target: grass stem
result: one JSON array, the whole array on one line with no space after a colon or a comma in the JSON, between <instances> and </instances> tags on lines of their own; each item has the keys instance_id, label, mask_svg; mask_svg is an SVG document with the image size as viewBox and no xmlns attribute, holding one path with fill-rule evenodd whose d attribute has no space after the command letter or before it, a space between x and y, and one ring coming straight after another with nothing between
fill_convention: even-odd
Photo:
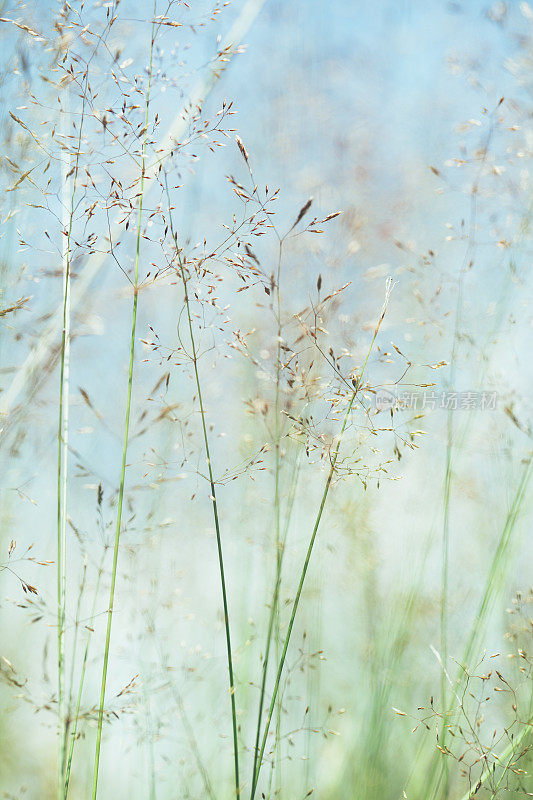
<instances>
[{"instance_id":1,"label":"grass stem","mask_svg":"<svg viewBox=\"0 0 533 800\"><path fill-rule=\"evenodd\" d=\"M200 411L202 426L203 445L207 464L210 489L210 496L216 535L217 549L223 609L231 708L234 761L235 792L236 800L240 799L239 755L238 746L238 730L236 710L234 669L233 664L226 581L219 514L210 450L205 411L203 400L198 364L198 357L188 290L188 281L178 242L177 233L174 229L172 219L170 199L167 184L170 226L176 249L176 256L184 289L184 301L186 309L189 334L192 352L192 359L196 389Z\"/></svg>"},{"instance_id":2,"label":"grass stem","mask_svg":"<svg viewBox=\"0 0 533 800\"><path fill-rule=\"evenodd\" d=\"M129 355L128 381L124 427L123 446L113 555L109 601L100 693L92 789L92 800L96 800L97 794L101 745L105 698L110 644L120 538L128 446L133 378L138 300L138 285L142 223L142 216L145 174L147 133L145 133L142 149L142 166L140 182L138 220L133 289L133 298ZM147 132L154 44L154 21L152 29L150 52L148 85L146 97L145 130ZM154 20L156 11L156 2L154 2Z\"/></svg>"},{"instance_id":3,"label":"grass stem","mask_svg":"<svg viewBox=\"0 0 533 800\"><path fill-rule=\"evenodd\" d=\"M330 462L330 466L309 542L301 572L298 585L278 666L272 694L257 760L257 765L251 788L250 800L254 800L267 741L278 694L288 649L297 612L315 542L334 474L343 438L359 388L362 386L362 381L368 361L386 312L390 295L391 284L390 279L387 283L386 299L367 354L359 374L355 382L355 388L350 397L344 416L343 421Z\"/></svg>"}]
</instances>

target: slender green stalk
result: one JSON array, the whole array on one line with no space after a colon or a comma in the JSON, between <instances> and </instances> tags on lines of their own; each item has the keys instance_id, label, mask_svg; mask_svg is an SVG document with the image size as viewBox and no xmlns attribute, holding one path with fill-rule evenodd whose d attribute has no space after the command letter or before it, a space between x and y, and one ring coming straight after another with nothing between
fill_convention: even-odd
<instances>
[{"instance_id":1,"label":"slender green stalk","mask_svg":"<svg viewBox=\"0 0 533 800\"><path fill-rule=\"evenodd\" d=\"M130 416L133 373L135 337L138 300L137 280L139 247L137 251L132 319L128 381L122 462L118 501L117 518L114 547L106 633L98 717L96 745L92 792L92 800L97 798L97 790L102 731L109 653L116 581L123 500L124 492ZM139 205L142 209L142 198ZM141 222L139 218L139 231Z\"/></svg>"},{"instance_id":2,"label":"slender green stalk","mask_svg":"<svg viewBox=\"0 0 533 800\"><path fill-rule=\"evenodd\" d=\"M100 694L92 790L92 800L96 800L97 794L102 733L107 675L117 570L125 480L129 433L132 390L134 365L135 343L138 301L138 284L144 189L147 136L146 132L142 148L142 166L140 184L136 250L133 289L133 298L128 377L128 382L124 428L123 448L113 555L110 592ZM147 131L149 109L154 41L155 20L152 26L149 66L149 75L146 99L145 128ZM155 19L156 3L154 3L154 17Z\"/></svg>"},{"instance_id":3,"label":"slender green stalk","mask_svg":"<svg viewBox=\"0 0 533 800\"><path fill-rule=\"evenodd\" d=\"M207 769L202 758L194 731L194 729L188 717L181 695L171 681L170 685L185 731L189 739L190 746L196 762L197 767L204 785L205 796L212 800L216 800Z\"/></svg>"},{"instance_id":4,"label":"slender green stalk","mask_svg":"<svg viewBox=\"0 0 533 800\"><path fill-rule=\"evenodd\" d=\"M235 688L231 642L226 584L220 526L214 479L213 475L205 415L198 368L198 362L193 330L191 314L186 280L182 263L180 258L180 264L184 286L186 308L191 342L194 373L202 422L202 428L211 494L211 498L216 534L223 607L227 654L233 735L235 783L236 799L240 799L240 786L235 692Z\"/></svg>"},{"instance_id":5,"label":"slender green stalk","mask_svg":"<svg viewBox=\"0 0 533 800\"><path fill-rule=\"evenodd\" d=\"M448 607L449 579L449 542L450 536L449 525L452 470L453 413L449 410L448 419L448 428L444 486L443 530L442 543L442 583L440 616L441 636L441 653L444 663L447 664L448 652L448 617L447 613ZM441 678L441 695L443 707L447 707L447 686L443 670Z\"/></svg>"},{"instance_id":6,"label":"slender green stalk","mask_svg":"<svg viewBox=\"0 0 533 800\"><path fill-rule=\"evenodd\" d=\"M449 584L449 559L450 537L450 505L452 478L453 420L453 410L449 409L448 413L447 428L447 439L444 490L442 543L442 565L440 618L441 652L443 664L447 665L448 655L448 606ZM444 668L441 672L441 700L443 708L448 707L447 683ZM448 765L447 760L443 763L445 787L445 797L448 797ZM443 725L441 735L442 746L444 746L447 732L446 726ZM455 365L455 359L452 355L452 365ZM457 339L454 338L454 352ZM454 371L452 366L452 376Z\"/></svg>"},{"instance_id":7,"label":"slender green stalk","mask_svg":"<svg viewBox=\"0 0 533 800\"><path fill-rule=\"evenodd\" d=\"M62 331L60 357L60 379L58 411L57 497L57 592L58 614L58 720L59 724L58 797L62 797L66 753L65 690L64 684L65 652L64 630L66 615L67 515L68 465L69 435L69 394L70 348L71 339L70 328L71 258L71 244L73 228L74 206L80 158L83 127L85 112L85 100L83 100L72 180L68 180L71 173L68 149L62 161L62 176L65 196L71 186L69 202L63 202L63 229L66 233L63 252L63 278ZM65 90L66 104L62 117L65 140L69 113L69 91L68 86Z\"/></svg>"},{"instance_id":8,"label":"slender green stalk","mask_svg":"<svg viewBox=\"0 0 533 800\"><path fill-rule=\"evenodd\" d=\"M280 480L280 435L279 414L281 363L281 316L280 283L283 240L281 238L279 244L276 284L275 290L276 294L277 343L276 350L276 380L275 403L275 468L274 479L275 539L276 563L275 582L268 624L264 659L263 664L257 722L252 777L252 786L255 780L257 770L263 711L269 660L274 622L276 622L276 658L279 663L279 641L280 631L279 598L284 547L280 539L280 494L279 490ZM280 715L280 707L278 703L278 723Z\"/></svg>"},{"instance_id":9,"label":"slender green stalk","mask_svg":"<svg viewBox=\"0 0 533 800\"><path fill-rule=\"evenodd\" d=\"M143 684L143 695L146 708L146 736L148 741L149 761L149 800L156 800L156 784L155 765L154 742L154 734L152 726L152 718L150 706L150 698Z\"/></svg>"},{"instance_id":10,"label":"slender green stalk","mask_svg":"<svg viewBox=\"0 0 533 800\"><path fill-rule=\"evenodd\" d=\"M84 652L76 702L72 732L71 733L65 775L62 799L67 800L70 781L72 763L77 734L82 696L86 673L86 669L92 636L93 631L89 628ZM93 599L90 619L93 620L96 612L96 605L99 598L99 591L104 565L105 556L107 548L104 549L98 571L97 576Z\"/></svg>"},{"instance_id":11,"label":"slender green stalk","mask_svg":"<svg viewBox=\"0 0 533 800\"><path fill-rule=\"evenodd\" d=\"M344 418L341 430L331 461L330 467L312 532L301 573L282 651L278 666L271 700L267 715L267 718L257 759L257 767L255 771L255 777L252 782L252 787L250 800L254 799L267 740L273 715L289 644L296 615L316 537L334 473L342 440L356 395L356 389L350 398Z\"/></svg>"},{"instance_id":12,"label":"slender green stalk","mask_svg":"<svg viewBox=\"0 0 533 800\"><path fill-rule=\"evenodd\" d=\"M440 630L440 646L443 663L446 667L448 659L448 613L449 577L450 521L450 508L452 484L454 445L454 412L451 404L447 416L447 432L445 470L443 493L442 563L441 585ZM470 239L460 273L451 358L450 385L454 389L463 301L463 281L466 263L473 243ZM441 672L441 700L443 708L448 707L446 674L444 668ZM445 787L444 797L448 797L448 762L443 763ZM471 231L472 233L476 212L475 200L477 192L473 194L473 204L471 212ZM445 746L447 730L444 724L441 733L441 745Z\"/></svg>"},{"instance_id":13,"label":"slender green stalk","mask_svg":"<svg viewBox=\"0 0 533 800\"><path fill-rule=\"evenodd\" d=\"M448 614L449 580L450 522L450 508L453 468L454 436L454 412L451 406L448 411L445 474L443 492L442 568L441 603L441 656L446 669L448 657ZM463 309L463 287L465 274L472 264L472 257L476 247L475 237L478 208L477 202L479 185L494 127L491 125L488 132L482 158L473 182L470 200L470 216L467 248L460 268L457 300L451 358L450 384L453 391L455 378ZM443 669L441 676L441 698L443 707L447 707L447 685ZM448 763L446 759L444 763L444 798L449 796L448 772ZM447 730L444 724L441 733L441 746L445 746Z\"/></svg>"},{"instance_id":14,"label":"slender green stalk","mask_svg":"<svg viewBox=\"0 0 533 800\"><path fill-rule=\"evenodd\" d=\"M60 379L58 413L57 450L57 606L58 620L57 631L58 701L59 756L58 761L58 796L60 796L63 772L64 742L63 728L64 714L64 630L66 593L65 588L66 558L66 498L68 463L68 383L70 348L70 316L69 309L70 287L70 273L69 242L67 236L63 252L63 290L62 313L62 331L60 361ZM69 165L67 152L62 160L63 186L66 194L68 183L66 177ZM68 228L68 219L63 221L63 229ZM67 213L66 203L63 212Z\"/></svg>"},{"instance_id":15,"label":"slender green stalk","mask_svg":"<svg viewBox=\"0 0 533 800\"><path fill-rule=\"evenodd\" d=\"M387 309L390 293L390 284L388 280L386 299L368 351L359 375L355 382L355 388L351 395L345 412L341 429L331 459L330 466L318 511L313 527L299 581L288 625L287 632L278 666L272 694L258 756L255 777L252 781L250 800L254 800L271 723L275 707L288 649L303 588L316 538L334 474L343 438L359 388L360 388L367 364Z\"/></svg>"},{"instance_id":16,"label":"slender green stalk","mask_svg":"<svg viewBox=\"0 0 533 800\"><path fill-rule=\"evenodd\" d=\"M320 572L314 576L315 580L311 590L316 596L316 602L312 612L312 622L306 638L309 655L320 649L324 630L323 610L324 584L324 574ZM306 793L311 785L311 770L316 768L316 756L315 739L313 730L308 723L305 732L305 767L303 777L303 788ZM310 715L313 709L313 699L321 696L321 669L308 669L306 673L306 693Z\"/></svg>"},{"instance_id":17,"label":"slender green stalk","mask_svg":"<svg viewBox=\"0 0 533 800\"><path fill-rule=\"evenodd\" d=\"M74 750L77 734L83 688L85 679L90 640L92 635L89 633L86 644L77 696L74 718L74 723L70 739L67 761L66 765L63 792L63 799L67 800L70 781L71 770Z\"/></svg>"},{"instance_id":18,"label":"slender green stalk","mask_svg":"<svg viewBox=\"0 0 533 800\"><path fill-rule=\"evenodd\" d=\"M455 691L459 691L462 679L465 675L475 650L479 645L479 641L483 626L494 604L499 581L505 573L505 566L510 546L512 534L515 528L518 516L523 505L533 470L533 460L527 459L519 482L492 560L484 590L479 603L478 609L472 625L459 670L455 685ZM426 787L429 787L427 796L431 798L437 797L441 780L445 777L443 760L437 752L433 757L433 762L426 775ZM445 717L450 724L451 705L443 706L446 710Z\"/></svg>"},{"instance_id":19,"label":"slender green stalk","mask_svg":"<svg viewBox=\"0 0 533 800\"><path fill-rule=\"evenodd\" d=\"M270 608L262 673L259 708L254 751L254 764L253 779L255 779L255 771L257 767L257 758L259 750L264 702L266 691L267 670L272 639L273 626L276 620L276 613L279 606L279 593L281 582L281 576L284 556L286 551L285 546L297 489L299 467L297 460L294 465L289 494L284 531L281 541L281 558L279 564L276 560L276 572ZM280 663L278 657L276 663Z\"/></svg>"},{"instance_id":20,"label":"slender green stalk","mask_svg":"<svg viewBox=\"0 0 533 800\"><path fill-rule=\"evenodd\" d=\"M276 371L275 416L275 484L276 536L275 544L276 550L276 569L278 590L276 594L275 612L276 622L275 640L276 650L276 661L279 662L280 656L281 634L281 618L279 597L280 595L282 566L285 543L281 541L280 534L281 509L280 488L281 466L280 438L281 434L280 427L280 398L282 325L281 324L281 270L283 239L279 244L279 250L276 289L277 315L277 338ZM275 772L278 790L278 795L281 788L281 732L282 698L281 695L278 699L276 715L276 734L277 760Z\"/></svg>"},{"instance_id":21,"label":"slender green stalk","mask_svg":"<svg viewBox=\"0 0 533 800\"><path fill-rule=\"evenodd\" d=\"M79 590L74 629L74 633L70 665L70 670L68 700L66 706L66 714L63 729L63 734L64 742L62 746L64 751L63 776L63 783L65 779L67 760L67 744L69 736L69 732L72 721L74 678L78 643L82 601L84 593L87 574L87 563L84 562L82 578Z\"/></svg>"},{"instance_id":22,"label":"slender green stalk","mask_svg":"<svg viewBox=\"0 0 533 800\"><path fill-rule=\"evenodd\" d=\"M203 442L208 471L211 501L216 535L219 570L221 585L226 643L229 684L231 703L231 707L234 759L235 791L236 800L240 800L239 754L238 749L238 730L236 710L234 673L231 640L225 571L220 524L214 477L212 467L205 411L198 367L198 356L188 292L188 281L178 243L177 234L173 227L170 199L167 185L167 195L169 202L169 215L172 235L176 246L176 254L184 289L184 296L192 354L191 358L193 365L197 395L202 423Z\"/></svg>"},{"instance_id":23,"label":"slender green stalk","mask_svg":"<svg viewBox=\"0 0 533 800\"><path fill-rule=\"evenodd\" d=\"M509 553L511 538L519 513L525 498L528 486L532 473L533 459L529 458L525 464L518 486L495 552L491 564L485 587L463 657L463 665L467 669L477 644L482 627L493 605L496 594L498 581L505 572L504 568L506 557Z\"/></svg>"},{"instance_id":24,"label":"slender green stalk","mask_svg":"<svg viewBox=\"0 0 533 800\"><path fill-rule=\"evenodd\" d=\"M69 696L67 710L68 716L70 719L73 699L74 681L74 675L78 642L79 636L79 631L81 615L81 608L83 596L85 588L87 573L87 562L85 562L83 568L82 578L79 591L74 629L74 638L72 648L72 655L70 667L69 690Z\"/></svg>"}]
</instances>

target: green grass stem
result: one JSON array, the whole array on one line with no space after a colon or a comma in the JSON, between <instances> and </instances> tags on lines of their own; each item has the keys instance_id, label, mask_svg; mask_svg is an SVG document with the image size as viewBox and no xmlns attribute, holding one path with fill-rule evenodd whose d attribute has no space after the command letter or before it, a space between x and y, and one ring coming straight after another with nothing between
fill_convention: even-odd
<instances>
[{"instance_id":1,"label":"green grass stem","mask_svg":"<svg viewBox=\"0 0 533 800\"><path fill-rule=\"evenodd\" d=\"M210 489L210 496L216 535L217 549L223 609L231 709L234 761L235 792L236 800L240 799L239 753L238 744L238 728L236 710L234 669L233 662L225 570L224 563L220 522L217 498L211 458L205 411L198 365L198 356L188 290L188 281L179 247L177 233L173 226L170 199L167 184L170 226L176 249L176 255L184 290L184 301L186 309L189 334L192 352L191 358L193 366L195 382L202 424L203 445L207 464Z\"/></svg>"},{"instance_id":2,"label":"green grass stem","mask_svg":"<svg viewBox=\"0 0 533 800\"><path fill-rule=\"evenodd\" d=\"M129 355L128 382L124 428L123 447L116 523L106 632L99 705L92 789L92 800L96 800L97 794L104 708L111 634L121 528L129 434L134 362L138 299L138 285L142 223L147 137L145 133L142 149L142 168L140 181L139 204L133 290L133 298ZM147 130L148 122L154 41L155 20L152 26L149 66L149 74L146 101L145 130ZM156 3L154 3L154 18L156 10Z\"/></svg>"},{"instance_id":3,"label":"green grass stem","mask_svg":"<svg viewBox=\"0 0 533 800\"><path fill-rule=\"evenodd\" d=\"M364 374L380 328L386 312L390 295L391 284L388 280L386 297L384 305L364 362L355 383L355 388L350 397L344 416L341 428L331 459L329 470L303 564L294 600L280 659L278 665L272 694L257 760L257 766L251 788L250 800L254 800L267 741L278 694L288 649L297 612L314 545L331 485L343 438L359 388L361 387Z\"/></svg>"}]
</instances>

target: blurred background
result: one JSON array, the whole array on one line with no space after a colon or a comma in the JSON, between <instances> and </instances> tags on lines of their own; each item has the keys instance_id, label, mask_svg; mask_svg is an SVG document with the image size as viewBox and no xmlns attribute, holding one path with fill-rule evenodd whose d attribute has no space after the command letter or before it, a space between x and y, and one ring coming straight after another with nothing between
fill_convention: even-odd
<instances>
[{"instance_id":1,"label":"blurred background","mask_svg":"<svg viewBox=\"0 0 533 800\"><path fill-rule=\"evenodd\" d=\"M69 411L66 673L72 704L84 679L69 795L90 796L126 399L142 136L147 135L148 162L164 168L147 182L141 218L140 283L131 422L99 788L100 797L179 798L234 797L231 722L216 544L194 372L189 358L183 287L172 253L169 211L191 275L189 286L222 530L235 670L243 794L249 794L261 671L278 556L273 462L279 440L283 566L273 648L278 656L342 418L329 401L340 383L360 374L392 279L388 307L364 373L365 389L350 426L319 530L294 628L259 789L265 797L376 798L467 798L477 785L479 797L522 796L533 790L527 776L533 695L531 679L531 554L531 192L533 7L520 2L316 2L241 0L212 7L205 3L51 3L2 3L0 109L3 139L0 253L1 643L0 789L7 798L57 795L57 461L64 243L69 236L72 281ZM255 185L263 198L279 193L259 237L250 218ZM276 405L278 320L287 358ZM305 227L338 211L317 235ZM380 388L390 392L385 409L375 402ZM275 659L267 675L267 705L273 685ZM296 227L291 227L310 198L313 204Z\"/></svg>"}]
</instances>

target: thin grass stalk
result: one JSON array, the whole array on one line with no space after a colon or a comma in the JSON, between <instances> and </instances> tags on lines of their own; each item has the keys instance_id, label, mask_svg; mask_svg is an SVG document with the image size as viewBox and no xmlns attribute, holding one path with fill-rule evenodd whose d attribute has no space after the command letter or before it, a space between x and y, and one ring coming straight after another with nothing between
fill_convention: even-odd
<instances>
[{"instance_id":1,"label":"thin grass stalk","mask_svg":"<svg viewBox=\"0 0 533 800\"><path fill-rule=\"evenodd\" d=\"M180 714L185 731L189 739L190 746L194 756L198 770L204 785L205 796L212 800L216 800L208 772L202 758L194 731L194 729L188 717L181 695L171 681L170 687Z\"/></svg>"},{"instance_id":2,"label":"thin grass stalk","mask_svg":"<svg viewBox=\"0 0 533 800\"><path fill-rule=\"evenodd\" d=\"M356 389L352 394L348 404L340 434L335 448L318 512L316 517L301 573L288 625L287 632L278 667L271 700L263 733L261 744L257 758L257 767L252 785L250 800L254 800L258 780L271 722L275 707L288 648L300 599L316 537L334 473L343 436L356 395Z\"/></svg>"},{"instance_id":3,"label":"thin grass stalk","mask_svg":"<svg viewBox=\"0 0 533 800\"><path fill-rule=\"evenodd\" d=\"M142 148L142 164L140 184L135 265L134 270L132 317L129 357L128 382L124 428L123 448L117 512L108 612L98 716L92 791L92 800L96 800L97 794L101 745L106 686L117 570L125 480L129 433L134 363L136 328L138 303L138 284L142 222L146 158L146 150L148 135L146 131ZM154 4L154 21L152 25L149 65L149 73L146 100L145 129L147 132L149 111L155 27L156 1Z\"/></svg>"},{"instance_id":4,"label":"thin grass stalk","mask_svg":"<svg viewBox=\"0 0 533 800\"><path fill-rule=\"evenodd\" d=\"M280 538L281 513L280 486L281 463L280 442L280 391L281 369L281 336L282 332L281 319L281 305L280 288L283 239L279 241L278 266L276 284L277 318L277 346L276 369L275 418L275 508L276 520L276 577L278 588L276 595L275 610L276 627L275 632L276 659L279 663L281 638L281 618L279 601L281 585L281 576L284 544ZM281 791L281 727L282 699L280 695L277 702L275 744L277 755L276 766L274 770L278 789L276 795Z\"/></svg>"},{"instance_id":5,"label":"thin grass stalk","mask_svg":"<svg viewBox=\"0 0 533 800\"><path fill-rule=\"evenodd\" d=\"M85 679L87 662L89 650L89 645L91 637L90 631L86 644L83 661L74 715L74 722L69 745L62 796L64 800L67 800L69 787L74 749L76 739L84 683Z\"/></svg>"},{"instance_id":6,"label":"thin grass stalk","mask_svg":"<svg viewBox=\"0 0 533 800\"><path fill-rule=\"evenodd\" d=\"M508 553L512 535L521 509L524 502L531 477L533 464L532 460L528 459L525 465L493 557L485 586L463 655L462 665L467 669L475 649L478 645L482 628L494 604L496 596L497 582L504 572L505 559ZM433 798L437 797L441 780L444 776L444 765L437 752L433 757L433 764L427 776L426 786L431 787L427 796ZM454 690L459 691L461 679L466 672L460 666ZM449 716L452 710L451 706L443 706L446 710L445 718L449 721Z\"/></svg>"},{"instance_id":7,"label":"thin grass stalk","mask_svg":"<svg viewBox=\"0 0 533 800\"><path fill-rule=\"evenodd\" d=\"M206 422L198 368L198 362L193 330L188 293L187 284L181 259L179 259L180 266L184 283L184 289L188 323L191 342L194 373L202 422L202 428L211 494L211 500L216 534L219 568L221 584L226 642L232 721L234 756L235 790L237 800L240 798L240 789L237 724L236 714L235 687L229 620L226 583L218 508L210 451Z\"/></svg>"},{"instance_id":8,"label":"thin grass stalk","mask_svg":"<svg viewBox=\"0 0 533 800\"><path fill-rule=\"evenodd\" d=\"M64 709L64 639L65 599L66 595L64 581L66 566L66 512L65 508L68 459L68 387L70 336L70 310L69 306L70 282L69 237L64 242L62 257L63 266L62 332L61 337L59 398L58 407L57 452L57 612L58 616L57 625L58 706L58 727L59 741L58 774L58 797L61 789L63 770L64 740L63 731ZM63 230L68 229L68 204L66 200L68 189L69 155L67 150L63 156L61 166L64 198L63 207Z\"/></svg>"},{"instance_id":9,"label":"thin grass stalk","mask_svg":"<svg viewBox=\"0 0 533 800\"><path fill-rule=\"evenodd\" d=\"M82 579L79 591L74 628L74 639L72 649L72 655L70 667L69 690L69 698L67 707L67 711L69 718L72 707L74 687L74 675L77 649L78 645L80 620L81 616L81 607L86 580L87 572L87 563L84 562Z\"/></svg>"},{"instance_id":10,"label":"thin grass stalk","mask_svg":"<svg viewBox=\"0 0 533 800\"><path fill-rule=\"evenodd\" d=\"M143 694L146 707L146 736L148 741L149 761L149 800L156 800L156 782L155 765L154 742L154 735L152 723L152 717L150 707L150 698L143 685Z\"/></svg>"},{"instance_id":11,"label":"thin grass stalk","mask_svg":"<svg viewBox=\"0 0 533 800\"><path fill-rule=\"evenodd\" d=\"M454 412L450 405L447 421L447 437L445 471L443 491L442 567L441 606L440 620L441 624L441 656L446 666L448 657L448 617L450 526L450 507L453 471L454 425ZM492 124L488 132L482 158L473 183L471 192L468 243L460 270L451 359L450 383L453 390L456 371L457 353L459 346L463 306L463 284L466 271L473 263L472 258L475 248L475 236L478 207L477 201L479 185L493 132ZM441 674L441 698L443 707L447 707L447 688L444 670ZM447 798L449 793L448 776L448 764L446 760L444 764L444 797ZM441 734L441 746L445 748L447 729L443 723Z\"/></svg>"},{"instance_id":12,"label":"thin grass stalk","mask_svg":"<svg viewBox=\"0 0 533 800\"><path fill-rule=\"evenodd\" d=\"M318 643L322 641L323 627L323 575L315 575L315 588L317 599L315 609L313 609L311 631L307 639L310 655L320 648ZM312 756L312 751L316 752L313 729L308 725L305 732L305 766L303 784L304 791L308 791L311 779L311 768L316 767L316 760ZM317 669L307 669L306 691L311 714L312 704L312 698L319 698L321 689L321 671Z\"/></svg>"},{"instance_id":13,"label":"thin grass stalk","mask_svg":"<svg viewBox=\"0 0 533 800\"><path fill-rule=\"evenodd\" d=\"M281 728L283 700L283 690L278 696L276 711L276 719L274 739L274 754L272 774L272 778L275 778L274 789L274 796L278 796L281 792L282 781L281 768L282 761L281 746ZM276 612L276 629L275 633L276 657L276 662L279 663L281 646L281 617L279 603L279 591L278 596ZM271 795L271 789L269 789L269 799Z\"/></svg>"},{"instance_id":14,"label":"thin grass stalk","mask_svg":"<svg viewBox=\"0 0 533 800\"><path fill-rule=\"evenodd\" d=\"M448 412L447 427L447 436L443 507L441 593L440 622L440 644L443 663L447 665L448 655L448 612L449 578L450 521L450 507L452 476L452 461L454 421L453 411L450 407ZM444 670L441 670L441 701L444 708L448 707L447 690L447 684ZM456 326L452 358L452 387L455 373L455 353L458 331ZM447 762L443 764L445 787L445 797L448 797L448 766ZM446 737L446 727L443 723L441 735L442 744L444 748ZM458 327L459 311L462 299L459 299L456 317L456 324ZM462 289L460 285L459 298L462 296Z\"/></svg>"},{"instance_id":15,"label":"thin grass stalk","mask_svg":"<svg viewBox=\"0 0 533 800\"><path fill-rule=\"evenodd\" d=\"M259 745L260 741L262 717L266 690L266 684L268 660L272 639L272 634L276 613L276 608L279 608L279 594L284 556L286 551L285 546L293 508L296 495L296 489L298 481L299 469L298 461L295 461L289 494L287 512L283 536L281 542L281 557L279 565L276 562L276 572L273 592L270 604L270 610L267 631L264 662L263 664L258 719L254 752L254 766L253 779L255 779L255 771L257 768L257 756L259 752Z\"/></svg>"},{"instance_id":16,"label":"thin grass stalk","mask_svg":"<svg viewBox=\"0 0 533 800\"><path fill-rule=\"evenodd\" d=\"M440 644L443 661L446 665L448 656L448 610L449 574L450 506L452 474L452 452L453 430L453 411L449 410L448 414L447 429L447 440L445 470L444 487L442 549L441 597L440 618ZM441 676L441 699L443 707L447 707L447 684L443 672Z\"/></svg>"},{"instance_id":17,"label":"thin grass stalk","mask_svg":"<svg viewBox=\"0 0 533 800\"><path fill-rule=\"evenodd\" d=\"M279 444L280 431L279 420L281 340L281 316L280 283L283 241L281 238L279 242L276 287L276 313L277 325L275 410L275 468L274 479L275 539L276 561L275 581L269 617L262 673L254 750L254 755L252 775L252 786L255 780L262 724L262 720L272 637L275 621L277 634L276 639L276 659L279 663L279 651L278 651L280 632L279 601L283 555L280 537L280 495L279 491L280 471L280 448Z\"/></svg>"},{"instance_id":18,"label":"thin grass stalk","mask_svg":"<svg viewBox=\"0 0 533 800\"><path fill-rule=\"evenodd\" d=\"M72 719L74 683L74 675L76 663L76 659L79 637L79 631L81 615L81 608L85 587L87 575L87 562L85 561L83 568L83 573L78 595L78 599L76 611L70 668L69 687L67 710L63 734L65 741L63 746L65 751L65 760L67 748L66 743L68 741L69 731ZM64 777L66 766L66 761L63 767L63 775Z\"/></svg>"},{"instance_id":19,"label":"thin grass stalk","mask_svg":"<svg viewBox=\"0 0 533 800\"><path fill-rule=\"evenodd\" d=\"M260 693L260 697L254 749L254 756L252 776L252 786L255 780L258 768L258 759L262 725L262 721L269 658L272 639L272 635L276 618L276 611L278 605L281 575L281 566L276 560L276 572L274 589L270 609L267 631L265 653L263 663Z\"/></svg>"},{"instance_id":20,"label":"thin grass stalk","mask_svg":"<svg viewBox=\"0 0 533 800\"><path fill-rule=\"evenodd\" d=\"M134 292L128 377L128 384L124 430L124 438L117 513L110 593L103 663L97 730L95 760L93 778L92 798L95 800L97 793L97 788L103 719L111 630L118 560L118 552L121 528L121 523L129 431L133 373L135 336L137 315L138 297L138 290L137 286L139 247L136 258ZM142 195L141 193L140 212L142 207ZM139 231L141 222L139 218Z\"/></svg>"},{"instance_id":21,"label":"thin grass stalk","mask_svg":"<svg viewBox=\"0 0 533 800\"><path fill-rule=\"evenodd\" d=\"M530 457L525 464L519 483L492 561L484 591L465 650L462 663L467 669L477 644L482 627L494 603L497 589L497 579L502 574L506 556L508 555L511 538L519 513L525 499L532 472L533 461Z\"/></svg>"},{"instance_id":22,"label":"thin grass stalk","mask_svg":"<svg viewBox=\"0 0 533 800\"><path fill-rule=\"evenodd\" d=\"M236 800L240 800L239 756L238 747L238 730L236 710L234 673L226 582L220 524L214 477L212 469L209 441L198 366L198 358L188 291L188 280L179 248L177 235L173 226L170 199L167 183L166 188L168 201L170 226L176 249L176 256L184 289L184 302L186 307L188 327L192 351L192 360L201 418L204 450L207 463L211 502L216 535L218 560L223 608L231 708L234 760L235 794Z\"/></svg>"},{"instance_id":23,"label":"thin grass stalk","mask_svg":"<svg viewBox=\"0 0 533 800\"><path fill-rule=\"evenodd\" d=\"M60 379L58 412L57 505L57 590L58 612L58 713L60 748L58 763L58 798L62 797L62 792L66 753L65 693L64 688L65 650L64 631L66 615L67 516L69 429L69 398L70 352L71 339L70 326L71 260L70 251L73 229L74 205L81 150L82 137L85 114L85 100L83 100L74 167L71 180L70 162L67 151L61 165L65 200L70 186L70 201L63 202L63 230L67 232L62 256L63 271L62 331L60 357ZM62 120L65 124L65 133L70 110L68 86L66 91L66 108L63 112Z\"/></svg>"},{"instance_id":24,"label":"thin grass stalk","mask_svg":"<svg viewBox=\"0 0 533 800\"><path fill-rule=\"evenodd\" d=\"M254 800L269 732L278 694L289 644L314 545L333 478L343 438L359 388L361 387L363 378L369 358L385 315L390 295L391 284L390 279L387 283L386 299L368 351L347 406L340 432L337 439L318 511L313 527L301 573L287 629L287 633L278 665L275 681L258 756L258 763L251 789L250 800Z\"/></svg>"},{"instance_id":25,"label":"thin grass stalk","mask_svg":"<svg viewBox=\"0 0 533 800\"><path fill-rule=\"evenodd\" d=\"M454 411L450 405L447 417L447 432L445 470L443 490L442 562L441 583L440 630L440 642L441 656L446 666L448 658L448 614L449 578L450 520L450 509L453 467L454 437ZM459 281L451 359L450 378L450 384L453 390L455 380L459 339L463 302L463 280L468 257L474 242L470 238L466 253L462 263ZM448 707L447 690L447 683L444 670L441 671L441 701L444 709ZM472 194L470 237L471 237L476 217L476 206L477 191ZM445 789L445 797L448 797L448 763L444 765ZM441 733L442 746L445 746L447 728L443 725Z\"/></svg>"},{"instance_id":26,"label":"thin grass stalk","mask_svg":"<svg viewBox=\"0 0 533 800\"><path fill-rule=\"evenodd\" d=\"M67 800L70 781L72 763L77 734L81 704L89 652L91 643L93 630L89 628L86 642L77 694L72 731L70 736L70 740L64 781L63 794L63 800ZM96 605L99 598L99 592L101 580L103 574L104 562L107 549L105 547L98 570L91 611L90 619L93 620L96 612Z\"/></svg>"}]
</instances>

